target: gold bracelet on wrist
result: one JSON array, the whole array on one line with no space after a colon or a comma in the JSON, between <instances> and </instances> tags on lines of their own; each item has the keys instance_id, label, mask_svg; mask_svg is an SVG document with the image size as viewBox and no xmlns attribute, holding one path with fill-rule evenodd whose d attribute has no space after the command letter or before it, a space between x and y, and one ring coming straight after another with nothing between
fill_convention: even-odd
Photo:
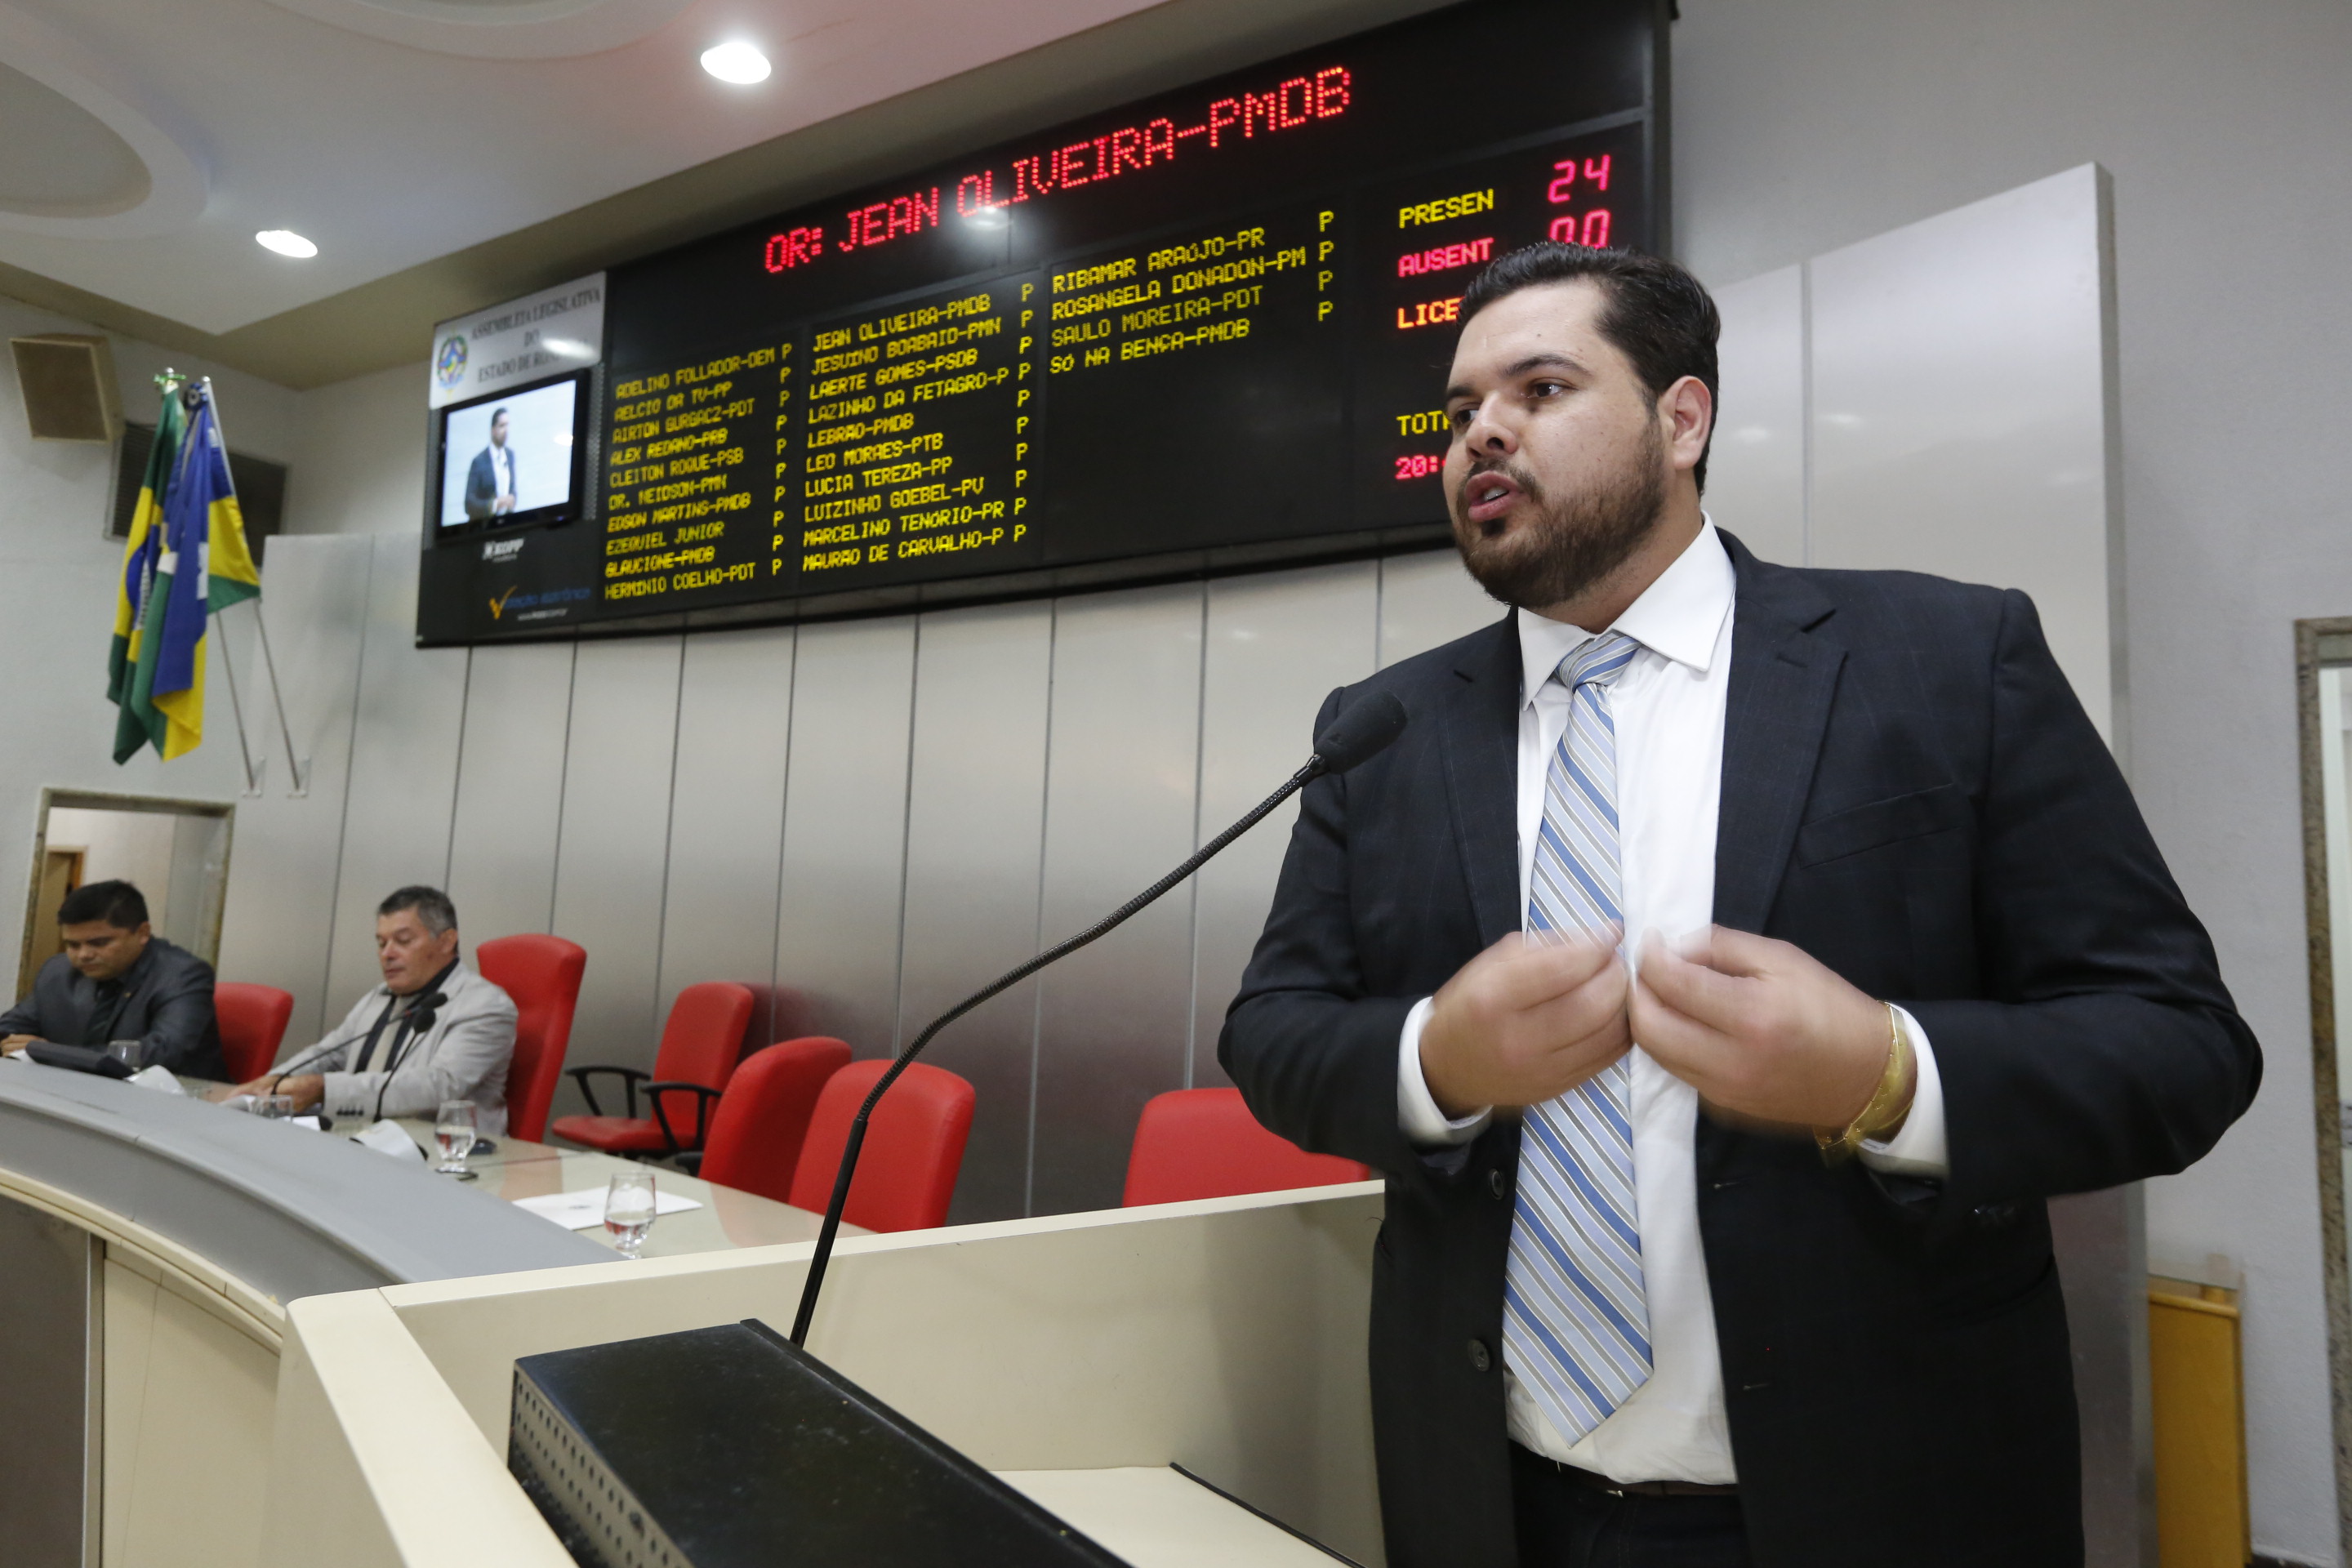
<instances>
[{"instance_id":1,"label":"gold bracelet on wrist","mask_svg":"<svg viewBox=\"0 0 2352 1568\"><path fill-rule=\"evenodd\" d=\"M1889 1021L1890 1043L1885 1067L1873 1096L1858 1114L1840 1133L1816 1129L1813 1135L1826 1164L1835 1166L1855 1156L1863 1143L1898 1123L1902 1117L1898 1108L1910 1070L1912 1053L1906 1032L1893 1004L1885 1004Z\"/></svg>"}]
</instances>

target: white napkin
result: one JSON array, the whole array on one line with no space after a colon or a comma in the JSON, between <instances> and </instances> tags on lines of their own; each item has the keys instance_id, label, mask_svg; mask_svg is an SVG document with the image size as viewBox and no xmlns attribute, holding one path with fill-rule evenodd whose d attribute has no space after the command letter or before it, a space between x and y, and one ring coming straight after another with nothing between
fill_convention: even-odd
<instances>
[{"instance_id":1,"label":"white napkin","mask_svg":"<svg viewBox=\"0 0 2352 1568\"><path fill-rule=\"evenodd\" d=\"M154 1065L131 1075L125 1080L143 1088L171 1094L184 1096L184 1090L173 1074L160 1065Z\"/></svg>"},{"instance_id":2,"label":"white napkin","mask_svg":"<svg viewBox=\"0 0 2352 1568\"><path fill-rule=\"evenodd\" d=\"M591 1228L603 1225L606 1191L600 1187L514 1199L514 1205L572 1230ZM656 1187L656 1216L701 1207L699 1201Z\"/></svg>"},{"instance_id":3,"label":"white napkin","mask_svg":"<svg viewBox=\"0 0 2352 1568\"><path fill-rule=\"evenodd\" d=\"M425 1153L404 1129L392 1121L379 1121L350 1140L353 1142L388 1155L423 1160Z\"/></svg>"}]
</instances>

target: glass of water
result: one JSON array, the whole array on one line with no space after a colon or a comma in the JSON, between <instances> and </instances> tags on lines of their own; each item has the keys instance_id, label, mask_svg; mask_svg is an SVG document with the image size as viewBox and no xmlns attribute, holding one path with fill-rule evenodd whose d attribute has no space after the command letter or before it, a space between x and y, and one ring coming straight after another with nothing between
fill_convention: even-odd
<instances>
[{"instance_id":1,"label":"glass of water","mask_svg":"<svg viewBox=\"0 0 2352 1568\"><path fill-rule=\"evenodd\" d=\"M604 1225L621 1254L635 1259L656 1217L656 1179L650 1171L635 1170L612 1175L607 1189Z\"/></svg>"},{"instance_id":2,"label":"glass of water","mask_svg":"<svg viewBox=\"0 0 2352 1568\"><path fill-rule=\"evenodd\" d=\"M136 1039L110 1040L106 1048L109 1056L134 1072L142 1069L144 1052L143 1041Z\"/></svg>"},{"instance_id":3,"label":"glass of water","mask_svg":"<svg viewBox=\"0 0 2352 1568\"><path fill-rule=\"evenodd\" d=\"M267 1119L290 1119L294 1113L294 1101L292 1096L281 1094L267 1094L254 1097L251 1109L253 1114Z\"/></svg>"},{"instance_id":4,"label":"glass of water","mask_svg":"<svg viewBox=\"0 0 2352 1568\"><path fill-rule=\"evenodd\" d=\"M435 1135L440 1156L436 1169L440 1173L468 1176L467 1163L477 1137L477 1108L471 1100L457 1100L442 1102L436 1113Z\"/></svg>"}]
</instances>

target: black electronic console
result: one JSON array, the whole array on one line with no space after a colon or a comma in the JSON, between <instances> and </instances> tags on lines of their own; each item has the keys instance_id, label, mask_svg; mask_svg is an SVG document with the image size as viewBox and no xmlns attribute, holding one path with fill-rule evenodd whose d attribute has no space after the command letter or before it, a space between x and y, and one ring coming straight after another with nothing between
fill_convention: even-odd
<instances>
[{"instance_id":1,"label":"black electronic console","mask_svg":"<svg viewBox=\"0 0 2352 1568\"><path fill-rule=\"evenodd\" d=\"M121 1079L131 1077L133 1069L110 1054L104 1047L79 1046L37 1041L25 1047L26 1053L37 1064Z\"/></svg>"},{"instance_id":2,"label":"black electronic console","mask_svg":"<svg viewBox=\"0 0 2352 1568\"><path fill-rule=\"evenodd\" d=\"M527 1356L516 1363L508 1467L584 1568L748 1568L788 1562L800 1568L888 1563L906 1568L1076 1565L1117 1568L1118 1558L754 1319L740 1323Z\"/></svg>"}]
</instances>

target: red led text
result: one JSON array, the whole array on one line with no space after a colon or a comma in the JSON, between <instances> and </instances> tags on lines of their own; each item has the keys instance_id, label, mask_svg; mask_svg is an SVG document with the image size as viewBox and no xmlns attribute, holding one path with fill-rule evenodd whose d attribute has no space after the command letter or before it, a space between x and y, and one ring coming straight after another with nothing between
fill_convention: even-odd
<instances>
[{"instance_id":1,"label":"red led text","mask_svg":"<svg viewBox=\"0 0 2352 1568\"><path fill-rule=\"evenodd\" d=\"M1611 213L1607 208L1596 208L1583 215L1581 220L1572 214L1555 219L1550 226L1549 237L1555 241L1594 248L1604 248L1610 244Z\"/></svg>"},{"instance_id":2,"label":"red led text","mask_svg":"<svg viewBox=\"0 0 2352 1568\"><path fill-rule=\"evenodd\" d=\"M1166 116L1013 160L1009 171L983 170L964 175L955 184L954 208L967 219L1043 196L1139 173L1173 160L1187 141L1202 137L1212 150L1341 117L1352 104L1352 76L1345 67L1335 66L1279 82L1267 90L1219 99L1208 104L1200 122L1181 125ZM846 233L835 239L834 248L846 253L940 226L941 188L935 187L854 210L846 215ZM767 238L763 264L773 274L813 261L825 252L822 226L803 226Z\"/></svg>"},{"instance_id":3,"label":"red led text","mask_svg":"<svg viewBox=\"0 0 2352 1568\"><path fill-rule=\"evenodd\" d=\"M1465 266L1485 264L1492 259L1493 237L1486 237L1403 255L1399 258L1397 270L1401 278L1446 270Z\"/></svg>"}]
</instances>

